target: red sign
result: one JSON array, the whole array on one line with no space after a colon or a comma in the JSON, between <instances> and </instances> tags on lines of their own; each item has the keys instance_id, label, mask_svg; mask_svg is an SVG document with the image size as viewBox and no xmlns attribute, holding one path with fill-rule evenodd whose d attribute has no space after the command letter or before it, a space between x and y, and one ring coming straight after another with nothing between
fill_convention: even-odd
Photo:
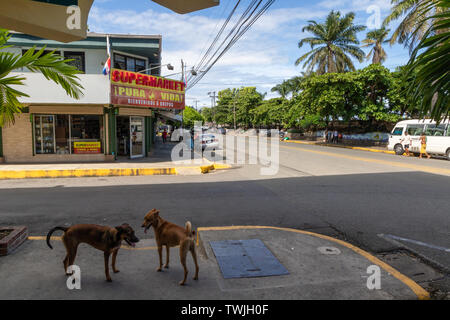
<instances>
[{"instance_id":1,"label":"red sign","mask_svg":"<svg viewBox=\"0 0 450 320\"><path fill-rule=\"evenodd\" d=\"M131 106L173 109L185 109L185 86L183 82L173 80L139 73L116 69L111 69L111 104Z\"/></svg>"},{"instance_id":2,"label":"red sign","mask_svg":"<svg viewBox=\"0 0 450 320\"><path fill-rule=\"evenodd\" d=\"M83 142L75 141L74 144L74 153L77 154L92 154L101 153L101 142Z\"/></svg>"}]
</instances>

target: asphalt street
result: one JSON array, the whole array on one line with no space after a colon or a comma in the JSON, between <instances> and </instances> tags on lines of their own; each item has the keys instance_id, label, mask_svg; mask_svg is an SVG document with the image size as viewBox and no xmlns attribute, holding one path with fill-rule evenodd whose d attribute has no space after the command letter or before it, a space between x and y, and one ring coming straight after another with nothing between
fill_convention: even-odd
<instances>
[{"instance_id":1,"label":"asphalt street","mask_svg":"<svg viewBox=\"0 0 450 320\"><path fill-rule=\"evenodd\" d=\"M450 196L450 161L439 159L426 159L410 158L353 150L280 142L277 174L268 176L261 175L261 165L239 164L232 169L204 175L90 178L16 180L0 181L0 225L28 225L31 235L45 235L49 229L57 225L68 225L78 223L91 223L117 225L126 222L138 229L138 235L143 235L139 227L146 212L153 208L158 208L162 217L181 225L189 219L195 227L244 225L272 226L308 230L343 239L375 254L384 253L406 248L410 249L420 257L447 272L450 267Z\"/></svg>"}]
</instances>

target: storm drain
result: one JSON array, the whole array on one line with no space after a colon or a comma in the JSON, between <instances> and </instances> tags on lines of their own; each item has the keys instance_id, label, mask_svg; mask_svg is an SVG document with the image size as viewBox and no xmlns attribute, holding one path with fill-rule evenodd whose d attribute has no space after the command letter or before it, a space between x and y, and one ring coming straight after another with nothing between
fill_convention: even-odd
<instances>
[{"instance_id":1,"label":"storm drain","mask_svg":"<svg viewBox=\"0 0 450 320\"><path fill-rule=\"evenodd\" d=\"M278 260L264 244L260 239L250 239L248 240L235 240L213 241L209 242L214 253L224 278L226 279L235 278L259 277L285 275L290 274L287 270Z\"/></svg>"}]
</instances>

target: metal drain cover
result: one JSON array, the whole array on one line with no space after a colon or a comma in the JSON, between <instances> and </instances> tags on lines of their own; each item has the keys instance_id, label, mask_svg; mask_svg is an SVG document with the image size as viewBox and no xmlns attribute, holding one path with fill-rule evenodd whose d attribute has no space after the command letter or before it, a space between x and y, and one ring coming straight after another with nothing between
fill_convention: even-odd
<instances>
[{"instance_id":1,"label":"metal drain cover","mask_svg":"<svg viewBox=\"0 0 450 320\"><path fill-rule=\"evenodd\" d=\"M225 279L234 278L259 277L282 275L290 274L287 270L264 244L260 239L250 239L248 240L235 240L213 241L209 242L218 262L221 271Z\"/></svg>"}]
</instances>

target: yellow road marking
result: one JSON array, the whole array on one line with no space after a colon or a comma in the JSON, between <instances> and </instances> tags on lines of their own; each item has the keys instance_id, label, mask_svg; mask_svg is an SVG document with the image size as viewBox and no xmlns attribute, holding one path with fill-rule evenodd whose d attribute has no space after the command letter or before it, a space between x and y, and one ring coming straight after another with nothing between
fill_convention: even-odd
<instances>
[{"instance_id":1,"label":"yellow road marking","mask_svg":"<svg viewBox=\"0 0 450 320\"><path fill-rule=\"evenodd\" d=\"M382 268L387 272L405 284L415 293L419 300L426 300L430 299L429 293L415 282L392 267L369 253L347 242L324 235L307 231L288 228L264 226L228 226L224 227L201 227L197 228L197 246L199 243L199 233L202 231L216 231L231 230L254 229L271 229L292 232L308 235L331 241L332 241L346 247L363 256L370 261Z\"/></svg>"},{"instance_id":2,"label":"yellow road marking","mask_svg":"<svg viewBox=\"0 0 450 320\"><path fill-rule=\"evenodd\" d=\"M450 175L450 169L436 168L427 166L410 164L406 163L402 163L391 161L375 159L346 155L323 151L305 149L301 148L286 146L281 146L281 147L300 151L313 153L347 159L368 162L375 163L393 166L411 169L417 171L421 171L438 174Z\"/></svg>"}]
</instances>

